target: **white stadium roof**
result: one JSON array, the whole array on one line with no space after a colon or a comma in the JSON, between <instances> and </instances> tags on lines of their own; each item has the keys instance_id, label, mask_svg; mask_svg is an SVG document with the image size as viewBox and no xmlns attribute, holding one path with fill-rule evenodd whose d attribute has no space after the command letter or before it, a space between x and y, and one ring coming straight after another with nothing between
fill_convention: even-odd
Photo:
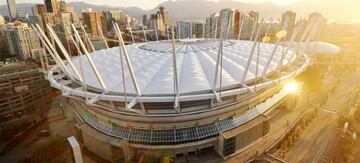
<instances>
[{"instance_id":1,"label":"white stadium roof","mask_svg":"<svg viewBox=\"0 0 360 163\"><path fill-rule=\"evenodd\" d=\"M291 45L291 47L297 48L299 45L300 43L300 48L306 53L311 54L338 54L341 50L341 48L333 44L327 42L319 41L313 41L308 44L304 43L301 43L296 42Z\"/></svg>"},{"instance_id":2,"label":"white stadium roof","mask_svg":"<svg viewBox=\"0 0 360 163\"><path fill-rule=\"evenodd\" d=\"M159 42L146 43L126 46L131 61L141 94L145 96L174 94L174 80L171 41L161 41ZM212 90L212 84L214 79L214 75L219 42L216 40L200 40L196 41L176 41L176 57L180 94L190 94L200 92L208 92ZM240 82L250 54L252 42L235 40L225 40L223 50L222 81L222 89L239 87ZM119 47L94 51L91 55L109 92L124 93L123 88ZM259 78L264 70L264 68L270 57L274 48L274 44L261 43L260 47L258 72L256 72L257 68L257 48L255 51L246 77L244 82L254 79L257 73ZM76 68L82 72L87 85L94 88L102 89L99 81L85 56L75 57L72 60ZM286 48L280 47L276 51L266 74L275 71L280 63L282 53ZM128 68L124 58L126 94L136 94ZM289 50L287 54L284 55L283 66L287 65L297 57L293 50ZM67 67L73 77L77 78L68 63ZM220 89L220 78L217 83L217 89Z\"/></svg>"}]
</instances>

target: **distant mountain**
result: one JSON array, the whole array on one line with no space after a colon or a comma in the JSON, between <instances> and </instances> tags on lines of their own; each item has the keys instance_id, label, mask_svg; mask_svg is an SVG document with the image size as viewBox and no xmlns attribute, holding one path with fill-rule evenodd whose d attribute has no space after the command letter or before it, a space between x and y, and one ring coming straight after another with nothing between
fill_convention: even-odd
<instances>
[{"instance_id":1,"label":"distant mountain","mask_svg":"<svg viewBox=\"0 0 360 163\"><path fill-rule=\"evenodd\" d=\"M319 12L329 19L336 20L342 20L347 19L347 20L351 19L360 20L360 11L359 13L360 5L360 0L304 0L302 1L290 4L284 7L298 12L301 13L308 13L316 11Z\"/></svg>"},{"instance_id":2,"label":"distant mountain","mask_svg":"<svg viewBox=\"0 0 360 163\"><path fill-rule=\"evenodd\" d=\"M83 2L72 2L68 4L71 5L75 7L76 12L81 13L82 9L91 8L96 11L114 10L121 10L128 15L129 15L136 18L141 18L142 15L146 13L145 11L140 8L136 7L113 7L106 5L94 5Z\"/></svg>"},{"instance_id":3,"label":"distant mountain","mask_svg":"<svg viewBox=\"0 0 360 163\"><path fill-rule=\"evenodd\" d=\"M121 10L125 13L133 17L137 18L141 18L142 15L146 13L145 11L137 7L114 7L89 4L84 2L70 2L69 5L74 6L75 9L77 13L81 13L82 9L92 8L92 9L96 11L115 10ZM31 7L35 6L37 4L31 3L20 3L16 5L17 9L17 11L26 12L30 15L32 15L32 12ZM8 16L9 15L7 5L0 5L0 15Z\"/></svg>"},{"instance_id":4,"label":"distant mountain","mask_svg":"<svg viewBox=\"0 0 360 163\"><path fill-rule=\"evenodd\" d=\"M91 8L98 11L110 10L114 10L118 9L131 16L136 18L141 19L143 14L151 14L157 12L159 6L164 6L168 9L171 20L203 20L211 14L224 8L232 8L239 9L242 11L247 12L251 10L256 10L260 12L262 17L267 18L279 18L281 13L287 10L293 10L298 13L298 16L306 16L311 12L318 11L330 19L360 19L360 12L357 11L360 7L360 0L304 0L284 6L278 6L270 2L256 3L247 3L231 0L222 0L217 2L206 0L169 0L162 3L153 9L149 10L143 10L137 7L112 7L109 5L94 5L83 2L71 2L69 4L75 7L76 11L80 13L82 9ZM17 4L18 11L27 11L31 16L31 7L35 5L32 3L24 3L20 4ZM0 15L8 15L7 5L0 5Z\"/></svg>"},{"instance_id":5,"label":"distant mountain","mask_svg":"<svg viewBox=\"0 0 360 163\"><path fill-rule=\"evenodd\" d=\"M236 1L230 0L223 0L220 2L216 3L212 1L204 0L179 0L175 1L167 1L160 4L153 9L145 11L140 8L136 7L111 7L108 5L94 5L83 2L72 2L68 4L74 6L76 11L79 13L83 10L81 9L91 8L96 11L113 10L118 9L131 16L136 18L141 19L143 14L151 14L157 12L159 6L164 6L168 9L171 19L176 20L181 20L185 19L194 20L204 20L204 18L217 11L223 8L235 8L240 9L243 11L257 10L266 15L266 18L271 17L278 17L282 11L281 7L277 6L274 4L268 2L264 3L244 3ZM17 11L25 11L32 15L31 7L32 7L36 4L30 3L21 3L17 5ZM7 16L8 14L7 5L0 5L0 14Z\"/></svg>"},{"instance_id":6,"label":"distant mountain","mask_svg":"<svg viewBox=\"0 0 360 163\"><path fill-rule=\"evenodd\" d=\"M167 1L160 4L154 9L149 12L155 12L159 6L165 6L169 11L170 17L174 19L187 19L194 20L199 19L203 20L211 14L224 8L230 8L239 9L246 12L253 10L259 11L263 15L265 15L265 18L275 17L279 17L279 14L283 11L281 7L269 2L261 3L245 3L237 1L229 0L223 0L217 3L213 1L203 0L178 0L174 1Z\"/></svg>"}]
</instances>

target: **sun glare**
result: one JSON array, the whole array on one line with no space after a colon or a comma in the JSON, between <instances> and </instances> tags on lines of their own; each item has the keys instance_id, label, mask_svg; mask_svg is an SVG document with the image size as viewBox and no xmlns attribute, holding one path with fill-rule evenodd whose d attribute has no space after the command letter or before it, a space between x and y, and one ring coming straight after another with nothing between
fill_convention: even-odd
<instances>
[{"instance_id":1,"label":"sun glare","mask_svg":"<svg viewBox=\"0 0 360 163\"><path fill-rule=\"evenodd\" d=\"M298 82L294 81L290 81L292 82L287 83L284 88L286 92L293 93L297 92L299 90L299 86Z\"/></svg>"}]
</instances>

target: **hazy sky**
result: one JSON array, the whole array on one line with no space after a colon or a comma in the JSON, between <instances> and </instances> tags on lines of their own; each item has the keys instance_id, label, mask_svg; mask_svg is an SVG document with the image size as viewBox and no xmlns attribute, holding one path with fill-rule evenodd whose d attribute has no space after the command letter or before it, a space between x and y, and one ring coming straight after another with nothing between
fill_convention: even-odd
<instances>
[{"instance_id":1,"label":"hazy sky","mask_svg":"<svg viewBox=\"0 0 360 163\"><path fill-rule=\"evenodd\" d=\"M67 2L82 1L88 3L100 5L106 4L107 5L117 7L117 6L121 6L126 7L135 6L139 7L143 9L150 9L156 7L158 4L168 0L64 0ZM301 0L235 0L237 1L250 2L254 3L267 1L272 2L278 5L285 5L294 2L299 1L303 1ZM43 3L43 0L16 0L16 3ZM5 4L7 0L0 0L0 4ZM214 1L220 1L218 0L211 0Z\"/></svg>"}]
</instances>

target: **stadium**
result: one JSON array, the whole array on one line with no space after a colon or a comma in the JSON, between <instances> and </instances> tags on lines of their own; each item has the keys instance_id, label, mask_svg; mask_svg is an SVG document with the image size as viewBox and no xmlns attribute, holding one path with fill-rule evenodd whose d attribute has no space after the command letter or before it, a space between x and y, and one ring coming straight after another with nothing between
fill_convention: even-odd
<instances>
[{"instance_id":1,"label":"stadium","mask_svg":"<svg viewBox=\"0 0 360 163\"><path fill-rule=\"evenodd\" d=\"M269 118L263 114L269 111L282 103L290 92L288 86L296 76L303 72L309 65L310 61L308 56L299 48L281 45L279 41L274 44L264 42L229 39L180 39L166 40L125 45L119 29L118 34L120 43L119 47L114 47L91 52L87 51L80 38L79 41L84 54L70 58L54 33L52 35L65 56L67 61L62 61L42 31L38 27L38 35L51 53L57 64L48 71L47 78L53 87L61 91L63 96L67 97L72 107L72 111L79 122L76 126L79 130L81 140L87 149L103 158L110 160L116 160L119 154L128 157L139 151L151 150L168 156L179 156L194 153L203 149L214 149L221 157L226 158L249 146L269 133ZM306 29L308 38L302 37L303 41L309 41L315 30ZM260 40L259 31L254 40ZM296 32L289 41L294 41ZM75 29L75 38L79 38Z\"/></svg>"}]
</instances>

